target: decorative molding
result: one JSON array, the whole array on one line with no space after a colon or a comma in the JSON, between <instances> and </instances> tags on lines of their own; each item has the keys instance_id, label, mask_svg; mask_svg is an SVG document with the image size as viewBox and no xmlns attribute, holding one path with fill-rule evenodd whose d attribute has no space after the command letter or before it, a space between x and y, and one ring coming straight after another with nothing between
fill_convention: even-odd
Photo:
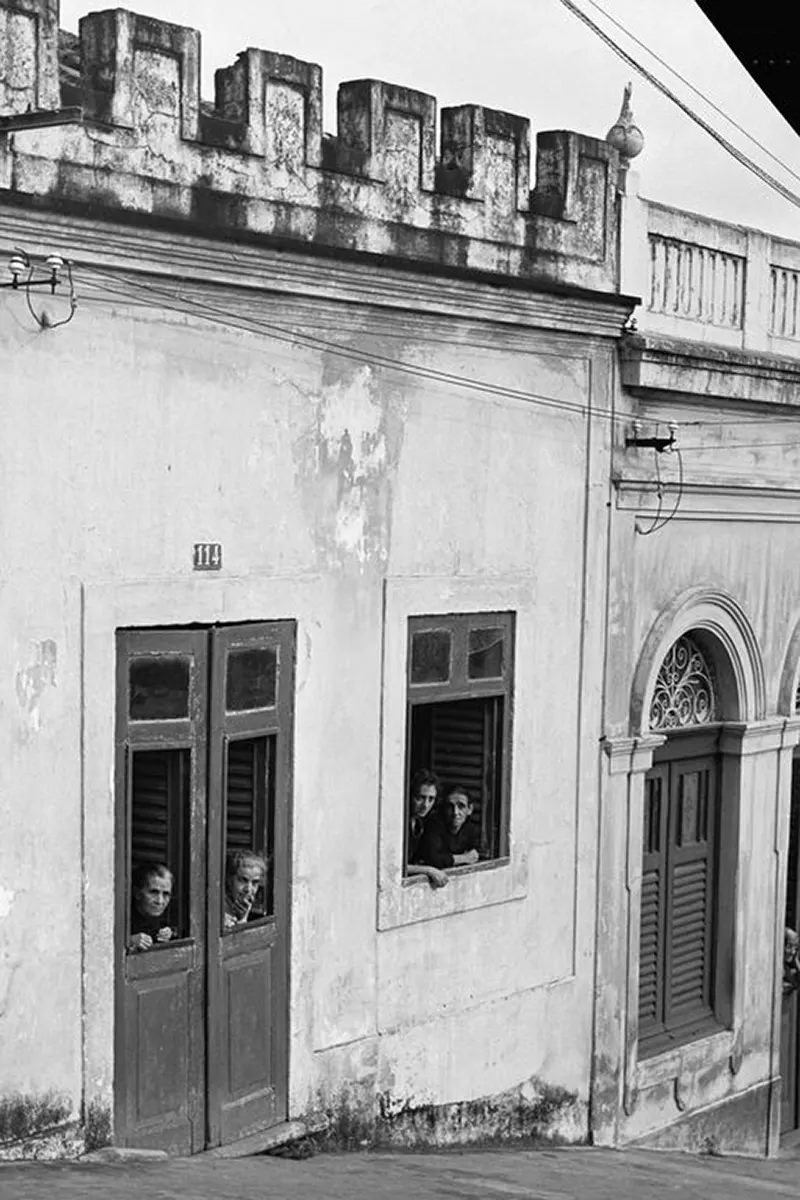
<instances>
[{"instance_id":1,"label":"decorative molding","mask_svg":"<svg viewBox=\"0 0 800 1200\"><path fill-rule=\"evenodd\" d=\"M630 729L633 736L644 731L649 716L657 673L669 648L683 634L693 629L706 630L719 641L728 661L737 695L738 720L750 722L763 719L766 704L764 670L758 643L750 622L736 601L725 593L713 588L691 588L677 596L655 621L645 640L633 680L630 705ZM715 663L717 678L722 686L721 663Z\"/></svg>"},{"instance_id":2,"label":"decorative molding","mask_svg":"<svg viewBox=\"0 0 800 1200\"><path fill-rule=\"evenodd\" d=\"M697 483L684 480L680 505L672 521L756 521L760 523L791 524L800 522L800 490L794 487L753 487L743 475L742 479L731 470L729 457L726 464L731 478L725 481ZM657 485L655 481L631 474L624 476L617 475L614 482L617 511L651 518L657 510ZM662 479L662 490L665 497L667 512L678 492L678 480ZM792 474L792 483L797 476Z\"/></svg>"},{"instance_id":3,"label":"decorative molding","mask_svg":"<svg viewBox=\"0 0 800 1200\"><path fill-rule=\"evenodd\" d=\"M773 718L757 722L747 723L730 722L725 724L720 733L719 748L720 753L733 755L738 758L782 749L787 745L786 734L786 718Z\"/></svg>"},{"instance_id":4,"label":"decorative molding","mask_svg":"<svg viewBox=\"0 0 800 1200\"><path fill-rule=\"evenodd\" d=\"M183 292L187 285L217 286L309 298L486 321L514 327L532 327L605 339L618 337L634 305L631 298L547 287L520 287L505 278L493 284L463 272L421 270L412 262L329 252L325 248L275 244L265 238L232 242L222 236L200 236L183 226L173 229L136 225L0 204L0 223L8 246L21 245L30 253L59 252L76 267L99 267L124 281L126 275L179 283Z\"/></svg>"},{"instance_id":5,"label":"decorative molding","mask_svg":"<svg viewBox=\"0 0 800 1200\"><path fill-rule=\"evenodd\" d=\"M796 358L710 345L706 343L646 334L628 335L621 345L621 377L623 386L638 394L667 396L674 400L675 396L701 396L706 400L717 399L767 403L773 406L797 407L800 384L800 363Z\"/></svg>"},{"instance_id":6,"label":"decorative molding","mask_svg":"<svg viewBox=\"0 0 800 1200\"><path fill-rule=\"evenodd\" d=\"M800 713L800 706L798 702L800 698L800 616L795 623L786 651L781 676L777 701L777 707L778 711L788 717L793 717Z\"/></svg>"},{"instance_id":7,"label":"decorative molding","mask_svg":"<svg viewBox=\"0 0 800 1200\"><path fill-rule=\"evenodd\" d=\"M652 766L653 752L666 742L666 736L648 733L639 737L614 739L604 738L602 744L603 750L609 761L609 775L644 774Z\"/></svg>"}]
</instances>

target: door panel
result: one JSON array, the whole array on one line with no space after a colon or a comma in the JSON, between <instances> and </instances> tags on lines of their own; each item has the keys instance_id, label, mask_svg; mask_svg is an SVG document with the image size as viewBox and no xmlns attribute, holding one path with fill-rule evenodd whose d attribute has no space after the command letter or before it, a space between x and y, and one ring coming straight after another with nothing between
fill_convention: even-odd
<instances>
[{"instance_id":1,"label":"door panel","mask_svg":"<svg viewBox=\"0 0 800 1200\"><path fill-rule=\"evenodd\" d=\"M210 843L215 863L209 888L208 929L208 1019L209 1043L208 1100L209 1144L225 1143L286 1118L287 1108L288 991L286 981L288 959L287 924L288 811L291 752L290 736L294 682L294 629L288 622L280 622L214 630L212 651L210 787L220 798L210 809ZM230 851L252 851L263 858L267 870L248 922L223 929L226 854Z\"/></svg>"},{"instance_id":2,"label":"door panel","mask_svg":"<svg viewBox=\"0 0 800 1200\"><path fill-rule=\"evenodd\" d=\"M193 1044L192 997L193 948L189 945L129 956L126 983L126 1031L127 1061L136 1065L129 1092L128 1125L136 1130L137 1145L149 1145L179 1152L193 1144L193 1113L192 1064L199 1047Z\"/></svg>"},{"instance_id":3,"label":"door panel","mask_svg":"<svg viewBox=\"0 0 800 1200\"><path fill-rule=\"evenodd\" d=\"M207 635L199 632L126 631L118 634L117 789L119 797L116 848L117 895L116 942L118 956L115 1031L115 1141L124 1145L166 1149L174 1153L193 1153L203 1148L205 1139L205 915ZM164 863L173 875L173 895L163 919L173 931L173 940L139 952L128 952L134 901L130 882L134 867Z\"/></svg>"},{"instance_id":4,"label":"door panel","mask_svg":"<svg viewBox=\"0 0 800 1200\"><path fill-rule=\"evenodd\" d=\"M224 981L221 1023L227 1034L225 1061L227 1069L221 1106L221 1139L223 1144L284 1119L286 1114L278 1111L275 1042L282 1032L282 1024L273 1010L273 998L276 983L273 970L273 946L262 928L228 934L224 939L222 968Z\"/></svg>"}]
</instances>

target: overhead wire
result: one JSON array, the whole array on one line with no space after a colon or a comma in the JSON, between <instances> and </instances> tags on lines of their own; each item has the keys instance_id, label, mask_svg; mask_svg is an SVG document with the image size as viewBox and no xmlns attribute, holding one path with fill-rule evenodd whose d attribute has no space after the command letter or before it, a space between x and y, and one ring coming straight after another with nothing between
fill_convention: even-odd
<instances>
[{"instance_id":1,"label":"overhead wire","mask_svg":"<svg viewBox=\"0 0 800 1200\"><path fill-rule=\"evenodd\" d=\"M258 317L245 315L193 298L182 297L165 288L130 277L121 280L118 272L93 266L85 269L86 273L100 276L106 289L123 299L130 299L130 286L153 297L158 303L152 306L171 309L184 315L193 314L245 331L265 334L283 343L302 345L368 364L454 386L533 404L573 415L597 417L612 420L622 420L621 415L613 410L577 404L540 393L479 380L376 353L353 345L347 345L301 331L295 326L282 326Z\"/></svg>"},{"instance_id":2,"label":"overhead wire","mask_svg":"<svg viewBox=\"0 0 800 1200\"><path fill-rule=\"evenodd\" d=\"M639 38L621 22L594 0L585 0L612 24L679 80L685 86L752 143L768 157L800 183L800 175L720 107L656 52Z\"/></svg>"},{"instance_id":3,"label":"overhead wire","mask_svg":"<svg viewBox=\"0 0 800 1200\"><path fill-rule=\"evenodd\" d=\"M618 410L576 404L539 393L464 376L377 354L352 345L346 345L302 331L295 326L279 325L259 317L246 315L191 297L181 296L180 292L131 276L121 276L118 270L92 266L81 269L85 277L97 276L102 282L89 286L105 289L118 299L152 308L165 308L183 315L193 315L246 332L265 335L286 344L304 345L349 359L468 390L540 406L578 416L588 416L624 424L630 421L632 415ZM701 428L769 425L784 421L796 423L800 417L774 413L770 416L752 416L706 420L680 420L680 428ZM754 442L730 445L725 448L756 449L760 446L791 444ZM709 448L700 446L683 446L690 451ZM131 288L142 294L138 298L131 295ZM654 419L655 424L662 424L662 419Z\"/></svg>"},{"instance_id":4,"label":"overhead wire","mask_svg":"<svg viewBox=\"0 0 800 1200\"><path fill-rule=\"evenodd\" d=\"M590 29L625 62L676 105L695 123L707 133L742 165L794 206L800 207L800 197L754 161L719 132L707 121L697 113L670 88L623 48L585 12L572 0L559 0L562 4Z\"/></svg>"},{"instance_id":5,"label":"overhead wire","mask_svg":"<svg viewBox=\"0 0 800 1200\"><path fill-rule=\"evenodd\" d=\"M539 393L426 367L352 346L346 346L315 334L308 334L293 326L280 325L255 316L249 316L190 297L183 297L168 288L130 276L121 281L118 271L92 266L85 271L115 282L105 285L120 298L130 300L130 286L157 301L153 306L167 307L184 314L192 313L246 331L265 334L285 343L305 345L351 359L447 384L566 412L572 415L586 415L624 424L631 419L631 415L614 409L579 405ZM773 414L766 416L749 415L742 417L683 420L679 422L681 428L700 428L771 425L783 421L797 423L800 415Z\"/></svg>"}]
</instances>

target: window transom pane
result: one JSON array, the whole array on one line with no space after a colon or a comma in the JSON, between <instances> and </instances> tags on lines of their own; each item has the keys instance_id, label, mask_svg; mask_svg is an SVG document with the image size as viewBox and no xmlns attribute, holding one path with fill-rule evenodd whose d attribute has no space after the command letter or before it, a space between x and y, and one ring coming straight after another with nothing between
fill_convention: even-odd
<instances>
[{"instance_id":1,"label":"window transom pane","mask_svg":"<svg viewBox=\"0 0 800 1200\"><path fill-rule=\"evenodd\" d=\"M712 723L718 719L717 689L710 663L695 641L688 635L678 639L667 653L658 674L650 711L649 726L651 730L661 730Z\"/></svg>"}]
</instances>

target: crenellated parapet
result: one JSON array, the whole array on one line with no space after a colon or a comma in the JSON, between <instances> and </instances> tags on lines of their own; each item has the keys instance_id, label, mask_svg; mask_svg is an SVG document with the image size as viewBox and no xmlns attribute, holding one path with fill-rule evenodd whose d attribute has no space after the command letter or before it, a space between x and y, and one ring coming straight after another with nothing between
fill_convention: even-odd
<instances>
[{"instance_id":1,"label":"crenellated parapet","mask_svg":"<svg viewBox=\"0 0 800 1200\"><path fill-rule=\"evenodd\" d=\"M551 280L604 291L617 290L616 194L619 165L617 154L606 142L561 130L537 135L534 186L531 191L530 126L526 118L472 104L443 109L437 155L437 103L431 95L370 78L339 85L336 136L323 133L321 67L286 55L249 47L216 73L214 104L200 100L200 36L197 31L119 9L91 13L80 21L79 39L60 30L58 0L0 0L0 187L8 192L66 202L187 220L208 228L261 234L522 278Z\"/></svg>"}]
</instances>

